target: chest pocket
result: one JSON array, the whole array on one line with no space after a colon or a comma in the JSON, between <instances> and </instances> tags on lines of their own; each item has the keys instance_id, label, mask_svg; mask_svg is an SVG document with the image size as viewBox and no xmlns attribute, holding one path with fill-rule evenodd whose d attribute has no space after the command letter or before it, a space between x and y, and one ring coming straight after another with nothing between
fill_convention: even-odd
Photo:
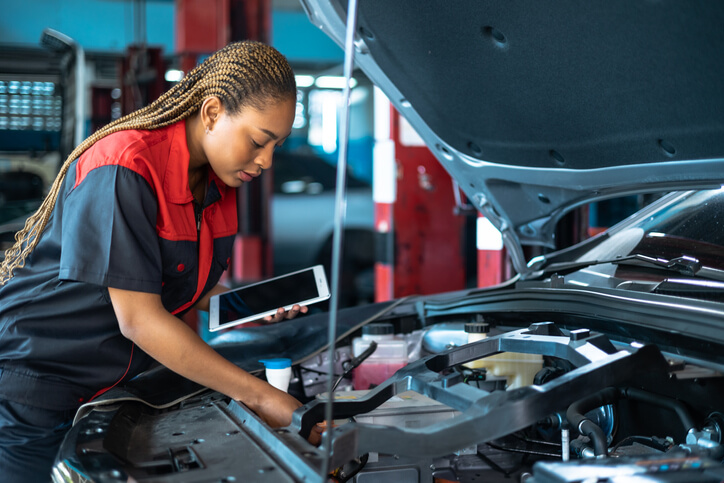
<instances>
[{"instance_id":1,"label":"chest pocket","mask_svg":"<svg viewBox=\"0 0 724 483\"><path fill-rule=\"evenodd\" d=\"M172 241L160 239L163 274L163 283L161 297L164 306L170 313L192 300L197 288L198 278L198 252L197 241Z\"/></svg>"}]
</instances>

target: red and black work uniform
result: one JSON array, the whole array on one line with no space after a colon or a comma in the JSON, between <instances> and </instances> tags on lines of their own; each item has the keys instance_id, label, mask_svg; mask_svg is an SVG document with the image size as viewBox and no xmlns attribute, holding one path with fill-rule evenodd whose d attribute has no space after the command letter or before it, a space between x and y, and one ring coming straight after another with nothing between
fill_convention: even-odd
<instances>
[{"instance_id":1,"label":"red and black work uniform","mask_svg":"<svg viewBox=\"0 0 724 483\"><path fill-rule=\"evenodd\" d=\"M109 295L108 287L133 291L160 294L164 307L173 314L183 314L215 285L228 265L237 224L236 194L208 168L208 189L202 207L195 204L188 182L189 153L187 148L185 122L152 131L130 130L112 134L98 141L71 165L49 222L36 248L10 281L0 288L0 400L50 410L72 410L113 386L136 375L148 366L150 358L121 334ZM0 434L3 428L3 415L0 409ZM0 447L6 443L0 435Z\"/></svg>"}]
</instances>

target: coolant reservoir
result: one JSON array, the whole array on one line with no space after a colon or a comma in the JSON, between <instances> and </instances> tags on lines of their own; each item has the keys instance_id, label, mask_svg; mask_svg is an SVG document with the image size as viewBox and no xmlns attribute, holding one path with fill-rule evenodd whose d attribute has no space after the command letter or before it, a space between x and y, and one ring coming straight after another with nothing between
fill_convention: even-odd
<instances>
[{"instance_id":1,"label":"coolant reservoir","mask_svg":"<svg viewBox=\"0 0 724 483\"><path fill-rule=\"evenodd\" d=\"M356 358L369 347L372 341L376 342L377 348L368 358L353 371L354 389L369 389L371 385L379 385L391 376L399 369L406 365L408 361L407 352L407 344L404 338L395 337L394 326L390 323L371 323L362 328L362 337L353 339L353 354Z\"/></svg>"},{"instance_id":2,"label":"coolant reservoir","mask_svg":"<svg viewBox=\"0 0 724 483\"><path fill-rule=\"evenodd\" d=\"M541 355L509 352L505 352L466 363L464 366L473 369L485 368L488 374L507 378L507 390L525 386L532 385L536 374L541 370L543 362ZM489 324L482 322L472 322L465 324L465 331L468 335L468 344L487 338L490 329Z\"/></svg>"}]
</instances>

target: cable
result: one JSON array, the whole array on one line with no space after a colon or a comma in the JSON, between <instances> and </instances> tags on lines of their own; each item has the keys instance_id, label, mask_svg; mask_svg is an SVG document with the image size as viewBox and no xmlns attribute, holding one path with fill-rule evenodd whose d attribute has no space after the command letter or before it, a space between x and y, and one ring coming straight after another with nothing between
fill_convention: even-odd
<instances>
[{"instance_id":1,"label":"cable","mask_svg":"<svg viewBox=\"0 0 724 483\"><path fill-rule=\"evenodd\" d=\"M557 459L561 457L561 453L555 453L543 451L538 451L530 449L517 448L511 447L506 447L495 444L491 442L485 444L494 449L507 452L528 455L543 456L555 458Z\"/></svg>"},{"instance_id":2,"label":"cable","mask_svg":"<svg viewBox=\"0 0 724 483\"><path fill-rule=\"evenodd\" d=\"M321 375L330 375L329 372L325 372L314 369L308 368L301 366L300 365L300 370L301 370ZM342 374L338 374L334 373L332 375L333 377L337 377L341 375ZM344 361L343 364L347 363L349 361Z\"/></svg>"},{"instance_id":3,"label":"cable","mask_svg":"<svg viewBox=\"0 0 724 483\"><path fill-rule=\"evenodd\" d=\"M561 447L561 444L549 441L535 439L524 436L520 436L519 434L515 433L510 435L523 442L537 444L547 446L551 446L559 448Z\"/></svg>"},{"instance_id":4,"label":"cable","mask_svg":"<svg viewBox=\"0 0 724 483\"><path fill-rule=\"evenodd\" d=\"M507 478L515 471L515 469L511 470L506 470L501 467L497 464L490 458L478 449L477 455L492 469L502 474Z\"/></svg>"},{"instance_id":5,"label":"cable","mask_svg":"<svg viewBox=\"0 0 724 483\"><path fill-rule=\"evenodd\" d=\"M505 478L509 478L515 473L521 469L526 463L530 454L524 453L518 465L509 470L505 470L484 453L478 449L476 452L477 456L481 458L490 468L502 474ZM497 448L493 445L489 443L485 443L490 447L504 451L509 451L504 448Z\"/></svg>"},{"instance_id":6,"label":"cable","mask_svg":"<svg viewBox=\"0 0 724 483\"><path fill-rule=\"evenodd\" d=\"M371 341L370 345L360 356L352 358L351 360L343 362L343 366L344 370L343 374L337 379L332 388L331 393L335 392L334 391L342 380L345 377L353 370L361 364L365 360L375 351L377 347L377 343L375 341Z\"/></svg>"}]
</instances>

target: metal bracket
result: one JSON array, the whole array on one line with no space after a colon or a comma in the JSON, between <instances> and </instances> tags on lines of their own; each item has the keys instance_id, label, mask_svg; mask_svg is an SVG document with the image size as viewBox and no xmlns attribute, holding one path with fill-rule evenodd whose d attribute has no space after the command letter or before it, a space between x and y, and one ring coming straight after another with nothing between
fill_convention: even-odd
<instances>
[{"instance_id":1,"label":"metal bracket","mask_svg":"<svg viewBox=\"0 0 724 483\"><path fill-rule=\"evenodd\" d=\"M618 352L604 335L593 333L584 338L556 335L555 326L549 327L550 335L537 335L547 331L534 323L532 327L492 337L416 361L402 369L363 398L352 401L336 401L334 408L334 419L347 418L373 410L395 395L411 389L457 410L462 414L452 419L423 428L402 428L356 423L346 424L336 429L332 447L332 467L339 466L366 452L423 457L445 455L472 444L490 441L529 426L557 411L565 410L570 404L592 392L611 386L624 385L638 374L655 372L666 373L668 368L664 358L654 345ZM513 352L551 356L569 360L577 369L541 386L529 386L506 391L487 392L448 377L449 371L454 366L486 357L502 352ZM323 401L314 401L296 411L289 432L307 434L315 423L322 420Z\"/></svg>"}]
</instances>

